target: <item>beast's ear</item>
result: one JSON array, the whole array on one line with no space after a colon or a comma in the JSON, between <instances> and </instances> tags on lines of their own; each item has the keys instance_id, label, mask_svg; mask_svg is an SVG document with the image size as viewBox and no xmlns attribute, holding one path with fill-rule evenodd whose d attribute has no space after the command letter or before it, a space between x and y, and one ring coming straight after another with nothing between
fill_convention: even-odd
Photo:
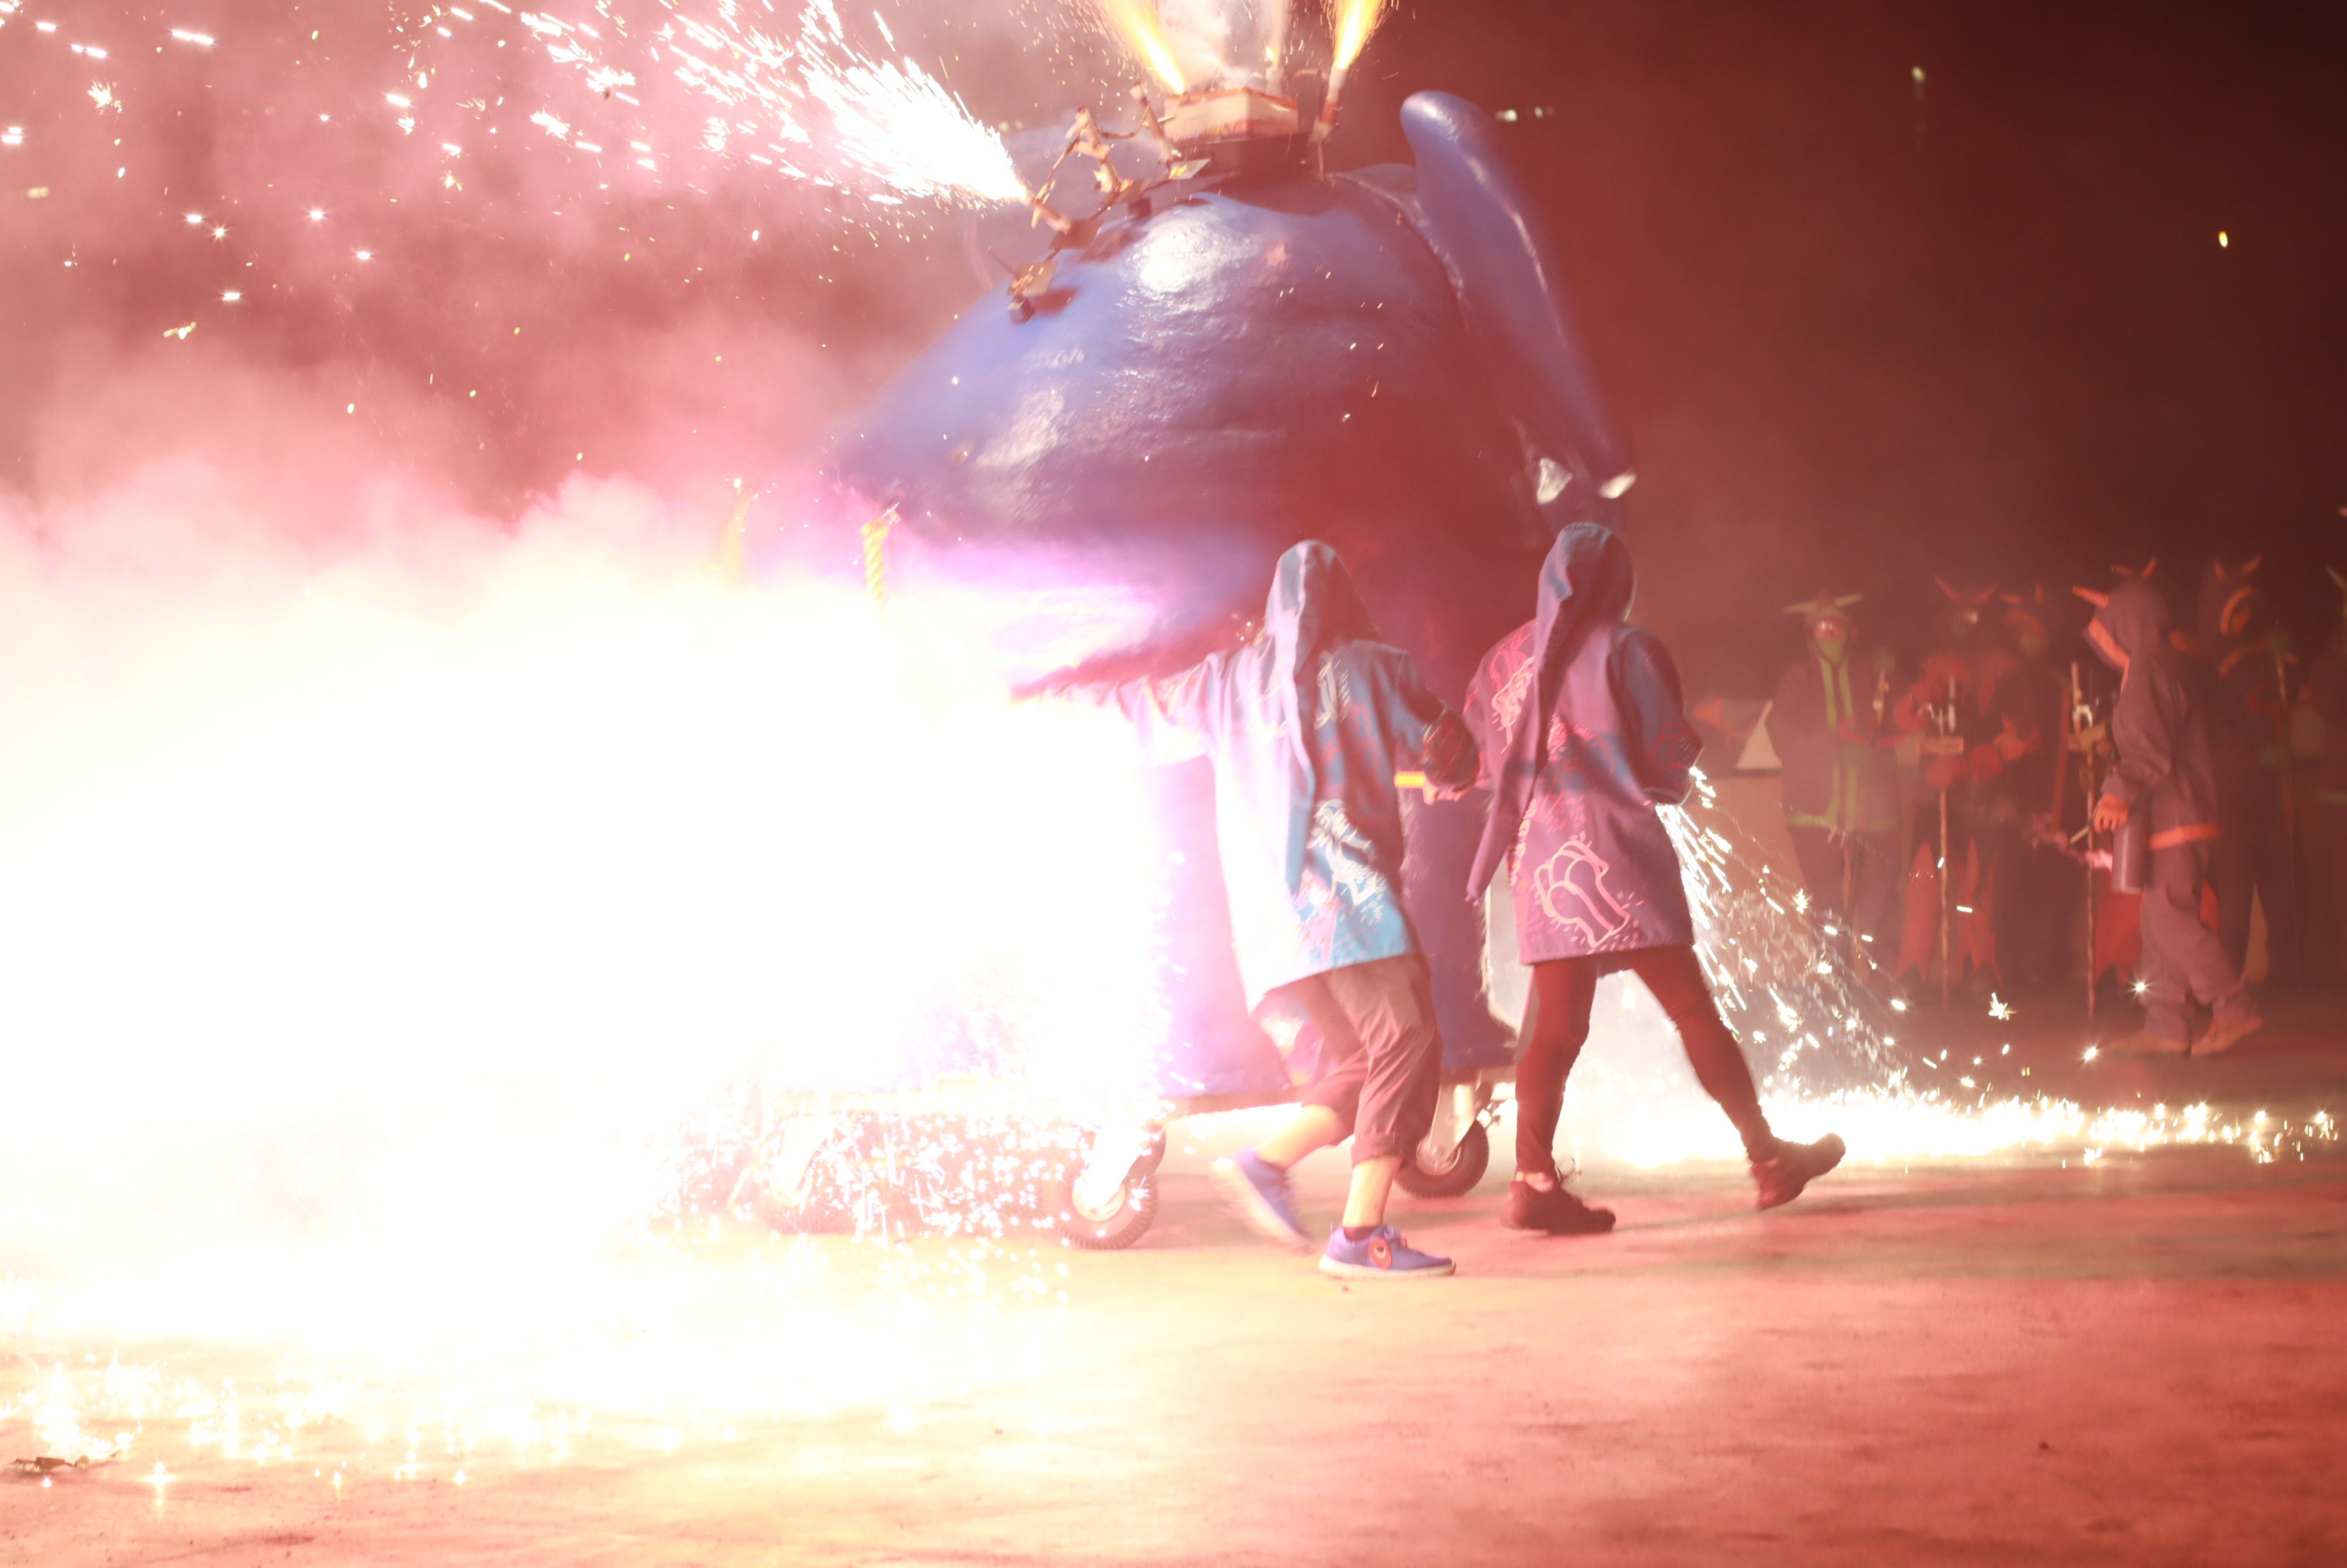
<instances>
[{"instance_id":1,"label":"beast's ear","mask_svg":"<svg viewBox=\"0 0 2347 1568\"><path fill-rule=\"evenodd\" d=\"M1837 597L1832 602L1839 608L1847 609L1863 600L1864 596L1861 592Z\"/></svg>"},{"instance_id":2,"label":"beast's ear","mask_svg":"<svg viewBox=\"0 0 2347 1568\"><path fill-rule=\"evenodd\" d=\"M1534 450L1559 462L1608 499L1622 496L1635 477L1628 447L1600 390L1583 347L1565 295L1561 259L1540 231L1535 208L1502 154L1494 121L1483 110L1452 95L1428 92L1408 97L1399 115L1418 167L1417 196L1426 240L1450 276L1472 343L1500 384L1501 405L1518 414Z\"/></svg>"},{"instance_id":3,"label":"beast's ear","mask_svg":"<svg viewBox=\"0 0 2347 1568\"><path fill-rule=\"evenodd\" d=\"M2325 569L2334 584L2343 591L2347 591L2347 575L2343 575L2336 569L2326 565Z\"/></svg>"},{"instance_id":4,"label":"beast's ear","mask_svg":"<svg viewBox=\"0 0 2347 1568\"><path fill-rule=\"evenodd\" d=\"M2262 563L2262 554L2248 559L2239 569L2239 575L2245 578L2257 571Z\"/></svg>"},{"instance_id":5,"label":"beast's ear","mask_svg":"<svg viewBox=\"0 0 2347 1568\"><path fill-rule=\"evenodd\" d=\"M1945 597L1952 602L1962 603L1963 596L1943 577L1934 574L1934 581Z\"/></svg>"},{"instance_id":6,"label":"beast's ear","mask_svg":"<svg viewBox=\"0 0 2347 1568\"><path fill-rule=\"evenodd\" d=\"M2106 592L2075 585L2071 591L2080 599L2098 609L2107 606L2111 595Z\"/></svg>"}]
</instances>

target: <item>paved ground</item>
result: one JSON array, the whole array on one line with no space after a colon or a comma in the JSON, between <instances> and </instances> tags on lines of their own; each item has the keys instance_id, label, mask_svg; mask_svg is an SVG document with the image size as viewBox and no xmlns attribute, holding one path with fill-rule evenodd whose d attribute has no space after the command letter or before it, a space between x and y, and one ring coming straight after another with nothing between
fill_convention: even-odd
<instances>
[{"instance_id":1,"label":"paved ground","mask_svg":"<svg viewBox=\"0 0 2347 1568\"><path fill-rule=\"evenodd\" d=\"M2331 1153L2258 1165L2235 1150L2199 1148L2105 1158L1853 1168L1787 1212L1756 1215L1737 1171L1590 1172L1586 1184L1621 1210L1621 1231L1603 1241L1535 1241L1496 1228L1497 1179L1466 1200L1401 1215L1412 1237L1459 1256L1456 1281L1345 1290L1247 1239L1213 1206L1198 1153L1168 1160L1161 1226L1134 1252L1071 1256L1064 1308L1002 1319L1036 1356L909 1404L750 1423L658 1453L617 1424L581 1443L573 1463L526 1470L483 1462L459 1489L442 1467L414 1481L354 1476L338 1499L312 1466L189 1463L159 1498L137 1464L0 1486L0 1561L31 1563L2331 1563L2347 1560L2341 1443L2347 1426L2347 1159ZM2327 1101L2347 1112L2347 1013L2332 997L2280 1008L2284 1029L2240 1061L2116 1067L2091 1082L2114 1100L2204 1098L2296 1114ZM2077 1054L2074 1029L2041 1020L2019 1053L2050 1075ZM1311 1196L1329 1207L1337 1171L1316 1172Z\"/></svg>"}]
</instances>

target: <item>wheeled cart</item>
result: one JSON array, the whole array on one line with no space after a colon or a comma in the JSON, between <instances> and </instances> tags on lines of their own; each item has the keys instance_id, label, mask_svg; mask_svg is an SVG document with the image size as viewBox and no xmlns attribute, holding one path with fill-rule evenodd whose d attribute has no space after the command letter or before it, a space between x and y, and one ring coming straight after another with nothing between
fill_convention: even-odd
<instances>
[{"instance_id":1,"label":"wheeled cart","mask_svg":"<svg viewBox=\"0 0 2347 1568\"><path fill-rule=\"evenodd\" d=\"M726 1153L703 1162L691 1183L691 1205L752 1215L779 1229L887 1234L1045 1234L1087 1251L1131 1247L1152 1227L1158 1205L1157 1176L1172 1123L1184 1118L1296 1102L1296 1091L1199 1095L1159 1102L1144 1115L1083 1122L1014 1106L997 1088L969 1093L950 1085L914 1093L777 1096L762 1101L753 1122ZM1451 1198L1471 1192L1489 1168L1491 1123L1512 1071L1496 1067L1446 1077L1432 1128L1398 1173L1398 1184L1419 1197Z\"/></svg>"}]
</instances>

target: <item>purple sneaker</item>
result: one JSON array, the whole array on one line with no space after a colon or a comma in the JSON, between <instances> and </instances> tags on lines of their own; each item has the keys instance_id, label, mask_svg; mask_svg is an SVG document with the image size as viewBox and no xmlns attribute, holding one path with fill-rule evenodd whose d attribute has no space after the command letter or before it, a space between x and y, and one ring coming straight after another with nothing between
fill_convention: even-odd
<instances>
[{"instance_id":1,"label":"purple sneaker","mask_svg":"<svg viewBox=\"0 0 2347 1568\"><path fill-rule=\"evenodd\" d=\"M1358 1242L1348 1239L1341 1225L1335 1227L1317 1266L1321 1273L1341 1279L1411 1279L1438 1277L1453 1274L1455 1266L1451 1259L1413 1250L1389 1225L1381 1226Z\"/></svg>"},{"instance_id":2,"label":"purple sneaker","mask_svg":"<svg viewBox=\"0 0 2347 1568\"><path fill-rule=\"evenodd\" d=\"M1271 1240L1294 1247L1307 1247L1310 1240L1297 1218L1286 1172L1266 1163L1249 1149L1232 1157L1214 1161L1210 1173L1230 1206L1249 1227Z\"/></svg>"}]
</instances>

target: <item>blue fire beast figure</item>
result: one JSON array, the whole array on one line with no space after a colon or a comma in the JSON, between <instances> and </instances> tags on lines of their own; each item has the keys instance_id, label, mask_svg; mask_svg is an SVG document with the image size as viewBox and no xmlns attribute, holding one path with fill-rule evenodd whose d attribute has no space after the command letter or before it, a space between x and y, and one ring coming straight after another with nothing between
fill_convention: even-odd
<instances>
[{"instance_id":1,"label":"blue fire beast figure","mask_svg":"<svg viewBox=\"0 0 2347 1568\"><path fill-rule=\"evenodd\" d=\"M1436 692L1456 702L1483 650L1526 617L1537 567L1561 526L1580 518L1614 520L1630 460L1576 341L1557 264L1484 112L1445 94L1409 97L1401 117L1417 163L1325 175L1293 105L1244 89L1273 112L1227 117L1200 135L1142 101L1131 129L1107 132L1088 114L1020 159L1035 204L972 220L969 245L997 286L897 377L760 489L744 528L747 561L856 573L882 548L890 599L916 601L932 585L980 607L1008 676L1025 683L1164 674L1245 635L1276 560L1299 539L1325 538L1342 553L1385 637L1412 654ZM1163 1090L1194 1107L1284 1092L1288 1073L1244 1005L1212 844L1211 784L1201 767L1169 776L1163 803L1173 841L1168 997L1175 1023L1163 1062ZM1505 1066L1512 1039L1485 993L1483 920L1463 897L1482 804L1412 803L1406 898L1430 958L1452 1081ZM1071 166L1097 185L1100 210L1071 219L1061 210Z\"/></svg>"}]
</instances>

